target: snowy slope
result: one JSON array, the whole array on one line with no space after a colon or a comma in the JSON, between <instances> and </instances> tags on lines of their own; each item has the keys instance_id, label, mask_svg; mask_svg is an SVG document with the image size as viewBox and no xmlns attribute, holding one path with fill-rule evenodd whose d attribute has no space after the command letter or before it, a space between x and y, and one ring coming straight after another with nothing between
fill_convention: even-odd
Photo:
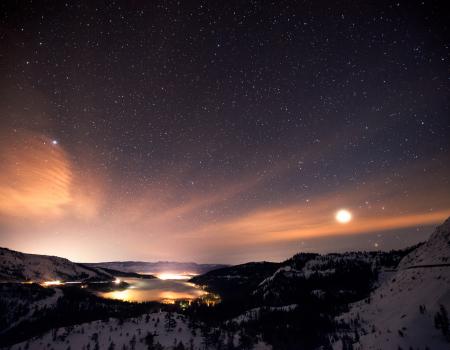
<instances>
[{"instance_id":1,"label":"snowy slope","mask_svg":"<svg viewBox=\"0 0 450 350\"><path fill-rule=\"evenodd\" d=\"M80 281L90 279L110 279L111 275L103 271L100 272L93 268L74 263L66 259L52 256L29 254L22 253L4 248L0 248L0 282L25 281L30 281L39 282L56 280L69 281Z\"/></svg>"},{"instance_id":2,"label":"snowy slope","mask_svg":"<svg viewBox=\"0 0 450 350\"><path fill-rule=\"evenodd\" d=\"M294 310L299 306L296 304L292 304L284 306L276 307L259 307L251 309L240 315L226 322L227 324L234 323L238 325L246 322L258 320L262 311L269 312L288 312Z\"/></svg>"},{"instance_id":3,"label":"snowy slope","mask_svg":"<svg viewBox=\"0 0 450 350\"><path fill-rule=\"evenodd\" d=\"M422 246L409 254L400 262L399 269L403 269L414 266L446 264L450 265L450 218L448 218L442 225L438 226L427 242Z\"/></svg>"},{"instance_id":4,"label":"snowy slope","mask_svg":"<svg viewBox=\"0 0 450 350\"><path fill-rule=\"evenodd\" d=\"M192 325L182 314L163 312L144 314L139 317L132 318L121 321L113 318L105 321L96 321L70 327L65 327L54 330L36 338L12 346L10 350L18 350L22 349L37 350L47 348L47 344L51 344L51 349L57 350L76 349L150 349L158 349L158 347L148 347L149 337L154 346L159 343L163 349L172 349L181 342L186 349L198 350L203 349L213 349L207 344L200 325ZM224 335L223 341L224 345L230 340L226 337L230 337L237 347L239 339L235 336ZM271 348L260 342L253 349L268 350ZM169 328L169 319L172 325Z\"/></svg>"},{"instance_id":5,"label":"snowy slope","mask_svg":"<svg viewBox=\"0 0 450 350\"><path fill-rule=\"evenodd\" d=\"M30 350L45 348L47 344L51 344L51 348L57 350L66 350L70 344L71 349L95 349L98 342L99 349L108 349L113 342L116 349L122 349L124 345L130 348L132 343L135 343L135 349L147 349L146 340L147 333L154 335L154 343L159 342L162 346L167 347L172 346L181 340L188 349L191 343L194 345L194 349L200 349L203 341L200 330L196 328L194 334L183 316L178 314L172 314L174 322L171 329L166 328L168 313L162 312L145 315L140 317L132 318L121 321L117 319L110 319L106 321L96 321L70 327L64 327L47 333L40 337L32 339L27 342L19 343L10 348L13 350L23 349L27 343Z\"/></svg>"},{"instance_id":6,"label":"snowy slope","mask_svg":"<svg viewBox=\"0 0 450 350\"><path fill-rule=\"evenodd\" d=\"M63 297L63 293L60 289L56 288L42 290L42 293L37 293L34 296L30 295L26 298L18 291L13 289L10 293L4 289L9 287L7 286L0 291L1 296L0 307L3 311L1 317L0 334L5 333L23 322L27 322L39 319L41 311L50 309L55 307L59 299ZM38 288L37 286L29 288Z\"/></svg>"},{"instance_id":7,"label":"snowy slope","mask_svg":"<svg viewBox=\"0 0 450 350\"><path fill-rule=\"evenodd\" d=\"M435 328L434 320L442 305L446 310L450 310L450 266L446 265L450 256L450 218L444 224L438 227L427 242L403 258L399 265L398 271L371 294L370 298L353 304L349 312L340 317L341 321L352 326L354 332L351 336L353 345L355 349L415 349L450 349L450 344L445 338L441 331ZM343 345L340 340L335 343L335 349L342 349Z\"/></svg>"},{"instance_id":8,"label":"snowy slope","mask_svg":"<svg viewBox=\"0 0 450 350\"><path fill-rule=\"evenodd\" d=\"M355 275L351 278L355 277L357 272L363 269L368 272L366 281L359 280L357 284L361 285L366 284L377 284L376 276L384 276L384 271L392 265L396 266L400 260L406 253L402 251L394 251L392 252L349 252L341 254L311 255L306 258L301 258L301 264L293 258L284 264L290 264L279 268L272 274L260 282L253 292L253 296L259 296L266 300L276 300L283 303L287 292L293 294L295 288L304 288L308 280L316 281L321 280L323 284L336 279L336 276L342 277ZM342 288L351 292L353 286L342 284ZM327 286L332 289L338 285L331 281ZM304 281L302 285L298 287L299 281ZM296 302L293 299L288 302ZM374 275L371 279L369 274Z\"/></svg>"}]
</instances>

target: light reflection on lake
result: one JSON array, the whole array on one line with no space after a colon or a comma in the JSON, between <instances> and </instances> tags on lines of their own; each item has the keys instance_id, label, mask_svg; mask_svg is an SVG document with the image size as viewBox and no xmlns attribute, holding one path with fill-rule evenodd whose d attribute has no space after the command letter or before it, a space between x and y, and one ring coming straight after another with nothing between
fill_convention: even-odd
<instances>
[{"instance_id":1,"label":"light reflection on lake","mask_svg":"<svg viewBox=\"0 0 450 350\"><path fill-rule=\"evenodd\" d=\"M99 292L98 295L105 298L126 301L137 302L156 301L170 303L180 299L188 299L190 300L198 298L207 294L206 292L195 285L186 281L178 280L145 279L134 278L122 278L123 281L129 284L127 288L123 290L112 291L108 292Z\"/></svg>"}]
</instances>

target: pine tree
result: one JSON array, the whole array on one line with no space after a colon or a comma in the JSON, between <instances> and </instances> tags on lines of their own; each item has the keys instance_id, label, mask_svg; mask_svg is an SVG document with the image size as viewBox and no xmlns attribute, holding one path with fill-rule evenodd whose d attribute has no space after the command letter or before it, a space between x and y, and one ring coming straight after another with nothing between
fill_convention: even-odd
<instances>
[{"instance_id":1,"label":"pine tree","mask_svg":"<svg viewBox=\"0 0 450 350\"><path fill-rule=\"evenodd\" d=\"M440 329L444 336L448 340L450 340L450 336L449 321L448 314L446 308L442 305L440 305L440 309L439 310L436 314L434 319L435 323L435 328Z\"/></svg>"},{"instance_id":2,"label":"pine tree","mask_svg":"<svg viewBox=\"0 0 450 350\"><path fill-rule=\"evenodd\" d=\"M176 322L174 318L173 317L172 313L168 312L165 316L165 328L167 332L171 332L176 326Z\"/></svg>"},{"instance_id":3,"label":"pine tree","mask_svg":"<svg viewBox=\"0 0 450 350\"><path fill-rule=\"evenodd\" d=\"M148 332L144 339L144 341L146 345L149 350L153 349L154 341L154 337L152 333Z\"/></svg>"},{"instance_id":4,"label":"pine tree","mask_svg":"<svg viewBox=\"0 0 450 350\"><path fill-rule=\"evenodd\" d=\"M185 350L184 344L180 341L174 348L174 350Z\"/></svg>"},{"instance_id":5,"label":"pine tree","mask_svg":"<svg viewBox=\"0 0 450 350\"><path fill-rule=\"evenodd\" d=\"M130 342L131 349L134 350L136 345L136 337L134 334Z\"/></svg>"}]
</instances>

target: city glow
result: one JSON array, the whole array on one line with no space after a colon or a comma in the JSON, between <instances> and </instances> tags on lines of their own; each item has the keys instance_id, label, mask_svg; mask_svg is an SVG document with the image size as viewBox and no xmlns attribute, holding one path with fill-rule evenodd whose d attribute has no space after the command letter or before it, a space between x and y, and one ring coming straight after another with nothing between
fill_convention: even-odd
<instances>
[{"instance_id":1,"label":"city glow","mask_svg":"<svg viewBox=\"0 0 450 350\"><path fill-rule=\"evenodd\" d=\"M163 300L171 300L190 299L194 299L207 293L201 290L199 290L194 293L183 292L171 291L162 291L160 294L160 298Z\"/></svg>"},{"instance_id":2,"label":"city glow","mask_svg":"<svg viewBox=\"0 0 450 350\"><path fill-rule=\"evenodd\" d=\"M54 286L63 285L64 283L59 280L55 280L51 281L46 281L41 284L44 286Z\"/></svg>"},{"instance_id":3,"label":"city glow","mask_svg":"<svg viewBox=\"0 0 450 350\"><path fill-rule=\"evenodd\" d=\"M194 284L179 280L167 280L151 279L145 280L134 278L128 278L124 280L127 284L127 288L123 290L116 290L105 292L99 292L96 294L104 298L120 300L132 302L136 302L157 301L165 303L173 303L178 300L193 300L199 298L207 298L209 294L207 291L203 290Z\"/></svg>"},{"instance_id":4,"label":"city glow","mask_svg":"<svg viewBox=\"0 0 450 350\"><path fill-rule=\"evenodd\" d=\"M185 274L166 272L162 272L164 273L159 273L155 274L156 277L163 280L188 280L193 277L193 274Z\"/></svg>"},{"instance_id":5,"label":"city glow","mask_svg":"<svg viewBox=\"0 0 450 350\"><path fill-rule=\"evenodd\" d=\"M133 298L128 289L126 290L120 291L116 291L104 293L101 293L100 295L105 298L118 300L127 301L140 301L136 298Z\"/></svg>"}]
</instances>

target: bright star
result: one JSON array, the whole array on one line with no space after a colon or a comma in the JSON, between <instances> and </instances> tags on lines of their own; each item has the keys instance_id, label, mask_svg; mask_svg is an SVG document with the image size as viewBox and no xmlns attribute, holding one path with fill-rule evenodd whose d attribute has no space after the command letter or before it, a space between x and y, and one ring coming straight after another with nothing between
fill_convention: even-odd
<instances>
[{"instance_id":1,"label":"bright star","mask_svg":"<svg viewBox=\"0 0 450 350\"><path fill-rule=\"evenodd\" d=\"M55 145L59 144L58 143L58 141L56 140L52 140L52 144Z\"/></svg>"}]
</instances>

